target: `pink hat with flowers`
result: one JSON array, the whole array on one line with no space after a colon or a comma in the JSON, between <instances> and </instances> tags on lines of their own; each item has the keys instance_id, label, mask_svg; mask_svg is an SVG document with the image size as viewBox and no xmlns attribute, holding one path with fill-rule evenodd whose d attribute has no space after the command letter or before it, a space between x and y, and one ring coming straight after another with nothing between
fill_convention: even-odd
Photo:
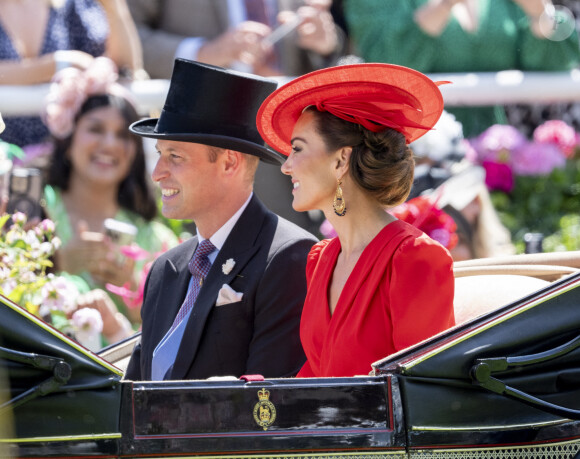
<instances>
[{"instance_id":1,"label":"pink hat with flowers","mask_svg":"<svg viewBox=\"0 0 580 459\"><path fill-rule=\"evenodd\" d=\"M63 69L54 75L41 115L42 120L54 137L63 139L71 135L74 129L75 119L84 102L91 96L110 94L127 99L133 106L137 105L131 92L126 88L118 83L118 70L113 61L105 57L96 57L87 69L83 70L71 67Z\"/></svg>"}]
</instances>

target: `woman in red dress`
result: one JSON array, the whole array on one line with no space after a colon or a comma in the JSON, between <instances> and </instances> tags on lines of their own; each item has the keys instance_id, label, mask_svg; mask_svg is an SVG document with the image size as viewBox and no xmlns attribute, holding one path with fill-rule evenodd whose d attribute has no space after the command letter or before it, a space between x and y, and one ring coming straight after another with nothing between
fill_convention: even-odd
<instances>
[{"instance_id":1,"label":"woman in red dress","mask_svg":"<svg viewBox=\"0 0 580 459\"><path fill-rule=\"evenodd\" d=\"M421 341L454 325L453 303L454 285L451 256L445 248L414 227L384 211L403 202L409 194L413 182L414 160L408 144L432 128L441 115L443 102L438 85L421 73L401 66L368 63L341 66L319 70L298 78L275 91L263 104L258 114L258 127L265 142L288 157L281 171L290 176L293 184L293 208L298 211L321 209L336 231L338 237L321 241L310 252L307 267L308 290L301 319L301 338L307 360L297 377L329 377L367 375L373 362Z\"/></svg>"}]
</instances>

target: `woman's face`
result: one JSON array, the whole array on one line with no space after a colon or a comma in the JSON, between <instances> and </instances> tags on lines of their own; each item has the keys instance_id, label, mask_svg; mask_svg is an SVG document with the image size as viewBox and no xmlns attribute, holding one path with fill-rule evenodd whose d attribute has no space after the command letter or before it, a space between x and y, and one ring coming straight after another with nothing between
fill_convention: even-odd
<instances>
[{"instance_id":1,"label":"woman's face","mask_svg":"<svg viewBox=\"0 0 580 459\"><path fill-rule=\"evenodd\" d=\"M337 183L336 167L337 163L336 155L328 151L322 137L317 132L315 126L315 116L307 110L299 118L294 128L291 139L292 151L281 168L284 174L291 176L293 187L293 208L298 211L304 211L318 209L325 211L325 209L331 210Z\"/></svg>"},{"instance_id":2,"label":"woman's face","mask_svg":"<svg viewBox=\"0 0 580 459\"><path fill-rule=\"evenodd\" d=\"M136 140L130 137L126 122L121 113L117 108L110 106L94 109L84 114L78 121L72 140L71 146L68 153L72 166L72 174L89 183L96 183L108 185L117 185L128 175L136 154Z\"/></svg>"}]
</instances>

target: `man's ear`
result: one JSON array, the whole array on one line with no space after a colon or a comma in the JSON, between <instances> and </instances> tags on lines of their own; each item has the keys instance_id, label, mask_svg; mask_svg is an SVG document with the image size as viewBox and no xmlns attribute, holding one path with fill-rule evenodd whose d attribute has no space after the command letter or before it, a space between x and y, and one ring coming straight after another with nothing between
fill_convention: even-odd
<instances>
[{"instance_id":1,"label":"man's ear","mask_svg":"<svg viewBox=\"0 0 580 459\"><path fill-rule=\"evenodd\" d=\"M223 165L223 169L226 174L230 175L234 173L241 167L242 159L242 153L232 150L228 149L224 149L222 156Z\"/></svg>"}]
</instances>

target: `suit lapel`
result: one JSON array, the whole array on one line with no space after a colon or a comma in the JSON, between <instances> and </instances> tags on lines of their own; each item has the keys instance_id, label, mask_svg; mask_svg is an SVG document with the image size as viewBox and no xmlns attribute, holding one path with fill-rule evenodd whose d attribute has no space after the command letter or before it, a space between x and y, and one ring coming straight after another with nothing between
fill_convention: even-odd
<instances>
[{"instance_id":1,"label":"suit lapel","mask_svg":"<svg viewBox=\"0 0 580 459\"><path fill-rule=\"evenodd\" d=\"M191 275L187 265L193 254L197 245L197 236L183 243L179 257L165 260L162 276L157 277L154 283L147 290L158 292L155 300L157 304L155 308L155 313L151 328L151 343L149 351L152 357L154 349L163 338L171 326L185 297ZM151 359L148 359L149 368L145 370L144 374L150 377L151 365Z\"/></svg>"},{"instance_id":2,"label":"suit lapel","mask_svg":"<svg viewBox=\"0 0 580 459\"><path fill-rule=\"evenodd\" d=\"M207 318L215 304L219 291L224 284L229 284L242 270L258 250L260 246L258 235L267 211L254 196L232 230L211 268L197 299L185 331L171 375L171 379L185 379L197 352ZM235 267L227 274L223 274L222 265L230 258L235 261Z\"/></svg>"},{"instance_id":3,"label":"suit lapel","mask_svg":"<svg viewBox=\"0 0 580 459\"><path fill-rule=\"evenodd\" d=\"M172 324L185 298L189 285L191 274L189 271L188 264L192 257L198 244L198 240L196 236L186 242L187 246L182 249L180 258L172 260L167 260L164 275L163 296L158 299L159 303L163 306L157 310L162 312L162 316L157 318L156 327L162 332L161 337L165 336Z\"/></svg>"}]
</instances>

